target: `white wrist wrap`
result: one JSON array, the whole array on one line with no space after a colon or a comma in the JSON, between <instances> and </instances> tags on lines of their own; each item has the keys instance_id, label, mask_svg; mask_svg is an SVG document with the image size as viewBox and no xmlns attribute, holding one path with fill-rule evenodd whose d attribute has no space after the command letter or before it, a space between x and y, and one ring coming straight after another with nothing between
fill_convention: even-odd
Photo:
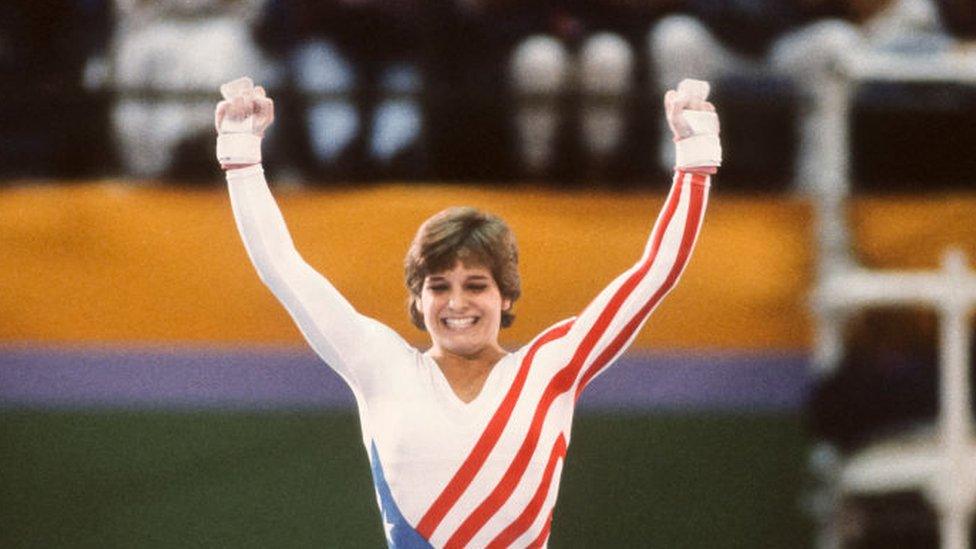
<instances>
[{"instance_id":1,"label":"white wrist wrap","mask_svg":"<svg viewBox=\"0 0 976 549\"><path fill-rule=\"evenodd\" d=\"M225 176L228 182L235 181L248 180L260 175L263 175L263 168L260 163L241 168L229 169L225 172Z\"/></svg>"},{"instance_id":2,"label":"white wrist wrap","mask_svg":"<svg viewBox=\"0 0 976 549\"><path fill-rule=\"evenodd\" d=\"M251 133L220 133L217 139L217 158L220 163L225 164L249 164L261 162L261 137Z\"/></svg>"},{"instance_id":3,"label":"white wrist wrap","mask_svg":"<svg viewBox=\"0 0 976 549\"><path fill-rule=\"evenodd\" d=\"M695 134L691 136L676 142L676 168L717 167L721 165L722 157L722 150L718 134L719 130L718 118L715 112L684 110L682 115Z\"/></svg>"},{"instance_id":4,"label":"white wrist wrap","mask_svg":"<svg viewBox=\"0 0 976 549\"><path fill-rule=\"evenodd\" d=\"M721 165L722 151L718 135L696 135L676 142L676 168L717 167Z\"/></svg>"}]
</instances>

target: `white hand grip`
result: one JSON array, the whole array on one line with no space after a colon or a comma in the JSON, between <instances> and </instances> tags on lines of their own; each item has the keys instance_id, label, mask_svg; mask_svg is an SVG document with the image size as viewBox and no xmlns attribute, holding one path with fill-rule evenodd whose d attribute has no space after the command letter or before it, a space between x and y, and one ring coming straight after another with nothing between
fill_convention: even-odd
<instances>
[{"instance_id":1,"label":"white hand grip","mask_svg":"<svg viewBox=\"0 0 976 549\"><path fill-rule=\"evenodd\" d=\"M230 100L236 97L254 89L254 82L248 77L242 77L227 83L220 86L220 92L225 100Z\"/></svg>"},{"instance_id":2,"label":"white hand grip","mask_svg":"<svg viewBox=\"0 0 976 549\"><path fill-rule=\"evenodd\" d=\"M225 116L221 121L217 143L217 159L223 164L251 164L261 162L261 137L254 134L253 116L247 116L242 119ZM230 101L237 97L250 93L254 88L254 82L246 76L224 84L220 88L221 94L225 100Z\"/></svg>"},{"instance_id":3,"label":"white hand grip","mask_svg":"<svg viewBox=\"0 0 976 549\"><path fill-rule=\"evenodd\" d=\"M710 85L707 81L691 79L684 79L679 84L676 91L680 95L685 95L690 98L694 98L702 100L706 100L710 91Z\"/></svg>"},{"instance_id":4,"label":"white hand grip","mask_svg":"<svg viewBox=\"0 0 976 549\"><path fill-rule=\"evenodd\" d=\"M261 149L261 138L251 133L221 133L217 139L217 159L222 164L252 164L262 162Z\"/></svg>"},{"instance_id":5,"label":"white hand grip","mask_svg":"<svg viewBox=\"0 0 976 549\"><path fill-rule=\"evenodd\" d=\"M719 132L719 121L716 113L707 111L683 110L682 115L693 132L691 136L676 142L676 168L716 167L721 165L722 155L721 143L718 136Z\"/></svg>"},{"instance_id":6,"label":"white hand grip","mask_svg":"<svg viewBox=\"0 0 976 549\"><path fill-rule=\"evenodd\" d=\"M695 135L708 134L719 134L719 121L716 112L689 110L682 111L682 115L689 126Z\"/></svg>"},{"instance_id":7,"label":"white hand grip","mask_svg":"<svg viewBox=\"0 0 976 549\"><path fill-rule=\"evenodd\" d=\"M221 85L220 90L221 94L225 100L230 101L239 96L252 91L254 87L253 81L248 77L243 77ZM249 116L242 119L235 119L229 116L225 116L222 121L219 130L220 134L233 133L253 133L253 117Z\"/></svg>"}]
</instances>

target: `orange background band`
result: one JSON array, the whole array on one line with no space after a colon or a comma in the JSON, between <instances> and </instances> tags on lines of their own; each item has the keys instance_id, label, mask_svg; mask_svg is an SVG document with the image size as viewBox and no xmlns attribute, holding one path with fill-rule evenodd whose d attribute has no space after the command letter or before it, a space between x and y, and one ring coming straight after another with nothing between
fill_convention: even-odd
<instances>
[{"instance_id":1,"label":"orange background band","mask_svg":"<svg viewBox=\"0 0 976 549\"><path fill-rule=\"evenodd\" d=\"M122 182L10 187L0 192L0 341L227 342L301 343L301 337L283 309L259 281L240 243L225 190L141 187ZM468 204L502 215L514 230L520 245L523 296L515 306L516 324L501 335L508 345L525 342L549 325L579 311L604 285L638 259L664 197L664 191L629 193L480 188L437 185L388 185L344 190L274 190L300 252L362 312L388 324L416 344L424 344L427 336L408 323L401 261L417 227L428 216L450 205ZM681 283L660 306L634 344L641 347L685 348L798 349L811 345L811 318L807 306L814 270L812 208L800 199L717 195L712 195L699 243ZM863 243L856 254L873 267L935 268L945 246L959 244L971 258L976 256L976 196L857 200L852 210L856 239Z\"/></svg>"}]
</instances>

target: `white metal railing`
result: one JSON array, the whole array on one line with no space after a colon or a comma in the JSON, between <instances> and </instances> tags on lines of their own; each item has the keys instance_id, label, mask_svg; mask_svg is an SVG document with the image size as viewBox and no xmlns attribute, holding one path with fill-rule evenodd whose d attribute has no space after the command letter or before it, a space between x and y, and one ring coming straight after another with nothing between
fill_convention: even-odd
<instances>
[{"instance_id":1,"label":"white metal railing","mask_svg":"<svg viewBox=\"0 0 976 549\"><path fill-rule=\"evenodd\" d=\"M907 489L919 489L934 506L939 516L942 547L949 549L966 549L976 503L976 442L971 414L969 367L971 343L969 314L976 306L976 274L967 268L965 256L959 250L947 250L940 271L922 272L865 270L850 256L851 243L847 226L846 207L850 191L849 122L850 104L856 87L866 81L949 82L976 85L976 52L953 51L940 54L912 56L877 53L853 53L841 61L832 75L819 86L804 126L817 131L804 131L806 158L799 158L798 185L814 198L818 252L818 280L812 302L816 318L816 336L813 360L815 370L822 374L835 370L842 356L844 319L852 312L869 306L920 305L936 308L940 318L940 400L938 433L935 440L910 443L889 442L862 451L840 463L832 489L837 494L875 494ZM822 547L835 547L841 543L836 524L828 524L819 541Z\"/></svg>"},{"instance_id":2,"label":"white metal railing","mask_svg":"<svg viewBox=\"0 0 976 549\"><path fill-rule=\"evenodd\" d=\"M872 494L911 489L921 490L933 504L940 516L943 548L962 549L968 546L969 531L976 502L976 441L971 414L969 365L971 341L967 315L976 305L976 273L967 269L965 257L959 250L946 252L941 272L885 272L856 269L831 273L822 281L814 298L820 310L841 314L867 307L911 304L932 306L938 310L940 317L940 400L938 437L935 441L918 444L890 444L872 448L856 455L842 465L838 477L840 493Z\"/></svg>"}]
</instances>

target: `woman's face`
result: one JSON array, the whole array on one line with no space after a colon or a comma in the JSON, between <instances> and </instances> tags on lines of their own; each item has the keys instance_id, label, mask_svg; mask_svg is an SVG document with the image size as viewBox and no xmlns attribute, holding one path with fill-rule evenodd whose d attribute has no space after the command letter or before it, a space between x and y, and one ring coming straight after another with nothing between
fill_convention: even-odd
<instances>
[{"instance_id":1,"label":"woman's face","mask_svg":"<svg viewBox=\"0 0 976 549\"><path fill-rule=\"evenodd\" d=\"M459 260L450 270L430 275L425 278L420 298L417 305L423 315L425 325L431 336L435 351L446 352L472 359L484 351L500 349L497 341L500 328L501 312L511 307L511 300L503 298L490 270L482 266L466 266Z\"/></svg>"}]
</instances>

